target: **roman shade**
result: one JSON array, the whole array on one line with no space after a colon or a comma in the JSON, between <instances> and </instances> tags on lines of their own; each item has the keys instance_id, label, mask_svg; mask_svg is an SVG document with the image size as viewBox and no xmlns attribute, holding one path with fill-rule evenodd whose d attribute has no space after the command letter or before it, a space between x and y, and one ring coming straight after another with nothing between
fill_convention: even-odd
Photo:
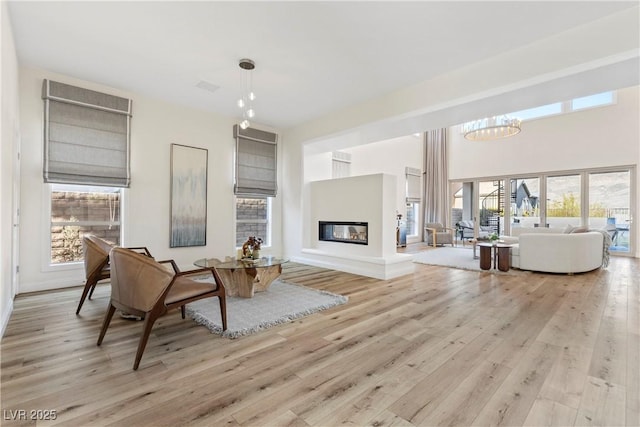
<instances>
[{"instance_id":1,"label":"roman shade","mask_svg":"<svg viewBox=\"0 0 640 427\"><path fill-rule=\"evenodd\" d=\"M277 134L250 128L242 129L238 125L234 125L233 131L236 142L236 156L234 193L238 196L249 197L275 197L277 193Z\"/></svg>"},{"instance_id":2,"label":"roman shade","mask_svg":"<svg viewBox=\"0 0 640 427\"><path fill-rule=\"evenodd\" d=\"M405 168L406 180L406 198L407 202L419 202L421 198L421 184L422 174L421 170L416 168L407 167Z\"/></svg>"},{"instance_id":3,"label":"roman shade","mask_svg":"<svg viewBox=\"0 0 640 427\"><path fill-rule=\"evenodd\" d=\"M130 167L129 163L130 143L131 100L49 80L45 79L43 83L42 96L44 100L44 162L43 171L44 181L48 183L76 184L118 187L130 187Z\"/></svg>"}]
</instances>

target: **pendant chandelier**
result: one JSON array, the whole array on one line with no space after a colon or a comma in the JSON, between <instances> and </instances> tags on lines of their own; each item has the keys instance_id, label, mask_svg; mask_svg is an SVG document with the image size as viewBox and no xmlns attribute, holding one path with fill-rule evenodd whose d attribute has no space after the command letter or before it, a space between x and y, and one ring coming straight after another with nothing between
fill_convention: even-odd
<instances>
[{"instance_id":1,"label":"pendant chandelier","mask_svg":"<svg viewBox=\"0 0 640 427\"><path fill-rule=\"evenodd\" d=\"M252 89L252 78L251 71L255 68L255 64L253 60L244 58L246 59L240 59L239 66L242 70L242 97L237 101L237 105L242 111L242 120L240 124L241 129L247 129L250 125L249 119L253 119L255 113L252 104L256 97Z\"/></svg>"},{"instance_id":2,"label":"pendant chandelier","mask_svg":"<svg viewBox=\"0 0 640 427\"><path fill-rule=\"evenodd\" d=\"M462 124L462 130L465 138L469 140L478 141L506 138L518 134L521 130L521 120L517 118L513 118L506 115L501 115L469 122Z\"/></svg>"}]
</instances>

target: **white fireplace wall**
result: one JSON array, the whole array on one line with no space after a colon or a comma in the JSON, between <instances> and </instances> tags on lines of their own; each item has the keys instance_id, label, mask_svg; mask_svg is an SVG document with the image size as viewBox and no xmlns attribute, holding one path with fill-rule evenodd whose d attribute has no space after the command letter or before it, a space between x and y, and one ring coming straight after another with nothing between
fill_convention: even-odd
<instances>
[{"instance_id":1,"label":"white fireplace wall","mask_svg":"<svg viewBox=\"0 0 640 427\"><path fill-rule=\"evenodd\" d=\"M412 255L396 253L395 229L396 223L395 205L397 184L397 176L386 174L373 174L337 179L315 181L308 183L308 198L309 214L305 222L309 235L309 246L302 250L303 254L299 261L314 265L340 270L382 279L388 279L413 272ZM319 241L319 221L347 221L368 223L368 245L360 245L338 242Z\"/></svg>"}]
</instances>

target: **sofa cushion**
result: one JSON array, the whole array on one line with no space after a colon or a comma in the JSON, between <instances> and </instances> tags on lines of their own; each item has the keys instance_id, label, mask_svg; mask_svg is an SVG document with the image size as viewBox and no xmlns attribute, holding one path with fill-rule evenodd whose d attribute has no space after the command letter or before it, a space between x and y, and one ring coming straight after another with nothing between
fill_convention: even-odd
<instances>
[{"instance_id":1,"label":"sofa cushion","mask_svg":"<svg viewBox=\"0 0 640 427\"><path fill-rule=\"evenodd\" d=\"M572 234L575 233L585 233L589 231L589 230L588 226L579 226L573 228L570 233Z\"/></svg>"}]
</instances>

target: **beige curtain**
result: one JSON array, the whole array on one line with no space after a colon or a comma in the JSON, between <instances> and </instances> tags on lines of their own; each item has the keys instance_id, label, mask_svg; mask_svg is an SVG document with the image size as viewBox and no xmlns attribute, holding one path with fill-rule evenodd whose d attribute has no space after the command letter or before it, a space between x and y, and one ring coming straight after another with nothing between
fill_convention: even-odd
<instances>
[{"instance_id":1,"label":"beige curtain","mask_svg":"<svg viewBox=\"0 0 640 427\"><path fill-rule=\"evenodd\" d=\"M425 133L425 158L424 168L425 172L424 187L424 197L423 197L425 208L424 219L424 223L437 222L442 223L445 227L449 227L450 219L449 187L448 180L447 139L447 128L442 128L429 131Z\"/></svg>"}]
</instances>

